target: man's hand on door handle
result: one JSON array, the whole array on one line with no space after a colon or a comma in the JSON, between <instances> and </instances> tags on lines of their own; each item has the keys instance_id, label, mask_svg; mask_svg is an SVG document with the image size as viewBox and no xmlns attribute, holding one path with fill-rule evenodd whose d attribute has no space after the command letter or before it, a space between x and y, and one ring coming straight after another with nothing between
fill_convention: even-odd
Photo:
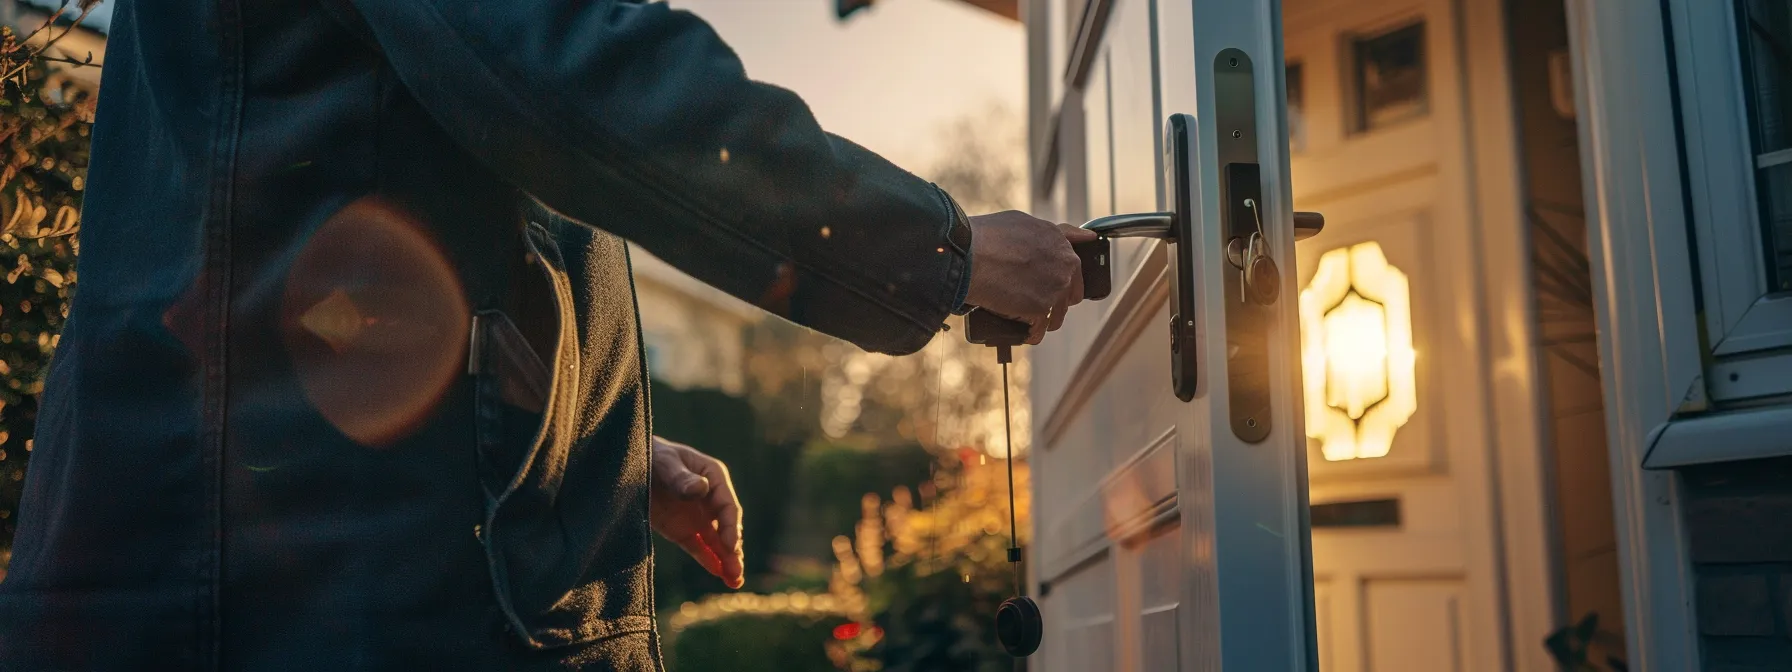
<instances>
[{"instance_id":1,"label":"man's hand on door handle","mask_svg":"<svg viewBox=\"0 0 1792 672\"><path fill-rule=\"evenodd\" d=\"M1080 260L1070 245L1094 240L1097 234L1068 224L1054 224L1017 211L1007 211L970 218L972 273L966 303L992 313L1024 322L1031 326L1027 344L1038 344L1047 331L1055 331L1061 326L1068 308L1082 301L1084 292Z\"/></svg>"}]
</instances>

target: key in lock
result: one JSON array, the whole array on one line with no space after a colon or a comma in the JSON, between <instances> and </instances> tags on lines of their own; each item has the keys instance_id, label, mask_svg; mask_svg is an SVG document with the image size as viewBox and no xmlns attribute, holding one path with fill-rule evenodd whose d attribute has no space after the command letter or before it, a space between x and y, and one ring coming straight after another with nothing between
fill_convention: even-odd
<instances>
[{"instance_id":1,"label":"key in lock","mask_svg":"<svg viewBox=\"0 0 1792 672\"><path fill-rule=\"evenodd\" d=\"M1273 305L1279 296L1280 284L1279 268L1268 252L1266 240L1262 231L1260 214L1254 200L1246 199L1243 204L1251 210L1258 229L1246 239L1235 237L1227 242L1227 259L1232 266L1240 271L1240 301L1266 306Z\"/></svg>"}]
</instances>

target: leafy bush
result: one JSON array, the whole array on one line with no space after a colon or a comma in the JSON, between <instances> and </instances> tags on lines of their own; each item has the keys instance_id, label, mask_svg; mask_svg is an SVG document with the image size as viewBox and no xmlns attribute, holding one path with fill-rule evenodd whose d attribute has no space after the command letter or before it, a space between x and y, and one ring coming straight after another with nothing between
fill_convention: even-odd
<instances>
[{"instance_id":1,"label":"leafy bush","mask_svg":"<svg viewBox=\"0 0 1792 672\"><path fill-rule=\"evenodd\" d=\"M861 595L866 610L860 615L883 634L853 647L854 668L891 672L995 672L1008 669L1014 662L997 643L994 628L995 609L1014 592L1013 567L1006 561L1008 510L1006 462L981 460L968 451L943 461L934 481L923 486L918 508L907 490L898 490L887 504L868 496L853 540L842 536L835 541L837 561L834 592L847 596ZM1024 544L1029 506L1025 464L1015 465L1016 511Z\"/></svg>"},{"instance_id":2,"label":"leafy bush","mask_svg":"<svg viewBox=\"0 0 1792 672\"><path fill-rule=\"evenodd\" d=\"M0 280L0 394L0 576L16 529L16 513L35 426L39 396L74 287L78 229L96 96L49 68L51 63L82 64L56 51L55 42L76 26L96 2L85 0L71 22L65 9L30 35L16 35L10 28L0 27Z\"/></svg>"},{"instance_id":3,"label":"leafy bush","mask_svg":"<svg viewBox=\"0 0 1792 672\"><path fill-rule=\"evenodd\" d=\"M866 584L868 598L876 612L873 621L884 630L884 639L868 650L868 657L882 663L883 672L1004 672L1011 669L1014 661L997 645L994 616L1001 602L1013 594L1011 570L1005 559L1006 540L991 536L978 540L976 557L966 554L948 567L932 567L913 562L892 567Z\"/></svg>"},{"instance_id":4,"label":"leafy bush","mask_svg":"<svg viewBox=\"0 0 1792 672\"><path fill-rule=\"evenodd\" d=\"M866 493L888 493L898 487L912 487L928 480L934 457L918 444L902 444L878 448L854 445L845 441L815 440L806 445L797 467L796 507L791 522L791 539L781 550L805 556L828 557L828 539L842 531L852 529L861 514L860 502Z\"/></svg>"}]
</instances>

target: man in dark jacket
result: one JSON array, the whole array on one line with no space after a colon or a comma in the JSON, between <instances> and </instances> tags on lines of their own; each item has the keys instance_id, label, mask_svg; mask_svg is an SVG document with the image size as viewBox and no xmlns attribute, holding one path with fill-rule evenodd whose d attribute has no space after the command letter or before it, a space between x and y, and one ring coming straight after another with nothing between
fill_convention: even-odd
<instances>
[{"instance_id":1,"label":"man in dark jacket","mask_svg":"<svg viewBox=\"0 0 1792 672\"><path fill-rule=\"evenodd\" d=\"M1035 342L1081 294L1069 240L1085 235L1016 213L966 218L947 194L844 139L824 133L794 94L749 80L734 55L701 20L662 5L606 0L119 0L111 30L84 217L80 290L46 389L9 577L0 586L0 669L658 669L649 529L669 535L734 587L740 584L738 508L723 466L693 449L652 440L626 238L700 279L785 317L879 352L910 353L925 345L949 315L973 305L1035 323Z\"/></svg>"}]
</instances>

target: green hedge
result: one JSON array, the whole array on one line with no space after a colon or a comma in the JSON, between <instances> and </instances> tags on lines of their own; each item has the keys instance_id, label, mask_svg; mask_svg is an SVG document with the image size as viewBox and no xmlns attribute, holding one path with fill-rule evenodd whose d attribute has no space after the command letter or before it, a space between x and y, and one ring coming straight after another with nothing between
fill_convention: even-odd
<instances>
[{"instance_id":1,"label":"green hedge","mask_svg":"<svg viewBox=\"0 0 1792 672\"><path fill-rule=\"evenodd\" d=\"M749 402L716 390L678 390L655 380L651 392L654 434L692 446L727 463L744 511L744 547L749 588L756 588L770 570L771 559L785 530L795 465L801 446L765 442ZM663 611L712 593L726 592L726 587L675 545L656 536L656 607Z\"/></svg>"},{"instance_id":2,"label":"green hedge","mask_svg":"<svg viewBox=\"0 0 1792 672\"><path fill-rule=\"evenodd\" d=\"M690 627L666 642L665 651L669 672L711 672L722 670L745 672L838 672L824 649L835 627L846 622L839 618L787 615L740 615L711 621Z\"/></svg>"},{"instance_id":3,"label":"green hedge","mask_svg":"<svg viewBox=\"0 0 1792 672\"><path fill-rule=\"evenodd\" d=\"M796 510L791 521L791 537L783 548L787 553L832 560L830 541L836 535L852 536L861 517L861 500L866 493L876 494L887 502L896 486L914 487L928 480L934 457L918 444L901 444L874 448L819 440L810 443L802 453L797 468Z\"/></svg>"}]
</instances>

